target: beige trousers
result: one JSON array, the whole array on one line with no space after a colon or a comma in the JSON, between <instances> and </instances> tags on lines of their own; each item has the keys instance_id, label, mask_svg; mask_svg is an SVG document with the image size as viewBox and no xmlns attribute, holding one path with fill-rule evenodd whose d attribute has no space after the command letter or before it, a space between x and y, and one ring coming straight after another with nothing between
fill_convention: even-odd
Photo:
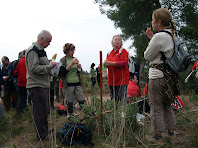
<instances>
[{"instance_id":1,"label":"beige trousers","mask_svg":"<svg viewBox=\"0 0 198 148\"><path fill-rule=\"evenodd\" d=\"M149 97L150 112L151 116L152 123L154 130L154 134L160 134L166 130L171 129L175 129L176 127L176 122L174 113L171 104L166 105L163 103L163 99L167 99L163 97L163 95L165 84L164 78L159 78L157 79L149 79L148 91Z\"/></svg>"}]
</instances>

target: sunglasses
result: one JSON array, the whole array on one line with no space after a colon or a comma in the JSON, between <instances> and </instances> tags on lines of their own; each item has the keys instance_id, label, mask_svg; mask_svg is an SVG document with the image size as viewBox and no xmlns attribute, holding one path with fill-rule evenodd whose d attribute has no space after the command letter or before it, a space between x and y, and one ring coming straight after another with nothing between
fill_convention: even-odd
<instances>
[{"instance_id":1,"label":"sunglasses","mask_svg":"<svg viewBox=\"0 0 198 148\"><path fill-rule=\"evenodd\" d=\"M76 50L74 49L70 49L71 52L72 50L72 52Z\"/></svg>"}]
</instances>

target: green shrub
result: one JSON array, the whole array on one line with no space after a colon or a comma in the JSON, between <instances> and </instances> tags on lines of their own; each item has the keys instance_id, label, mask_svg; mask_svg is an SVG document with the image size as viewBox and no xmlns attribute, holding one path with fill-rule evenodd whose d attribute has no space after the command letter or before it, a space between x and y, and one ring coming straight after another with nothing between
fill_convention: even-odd
<instances>
[{"instance_id":1,"label":"green shrub","mask_svg":"<svg viewBox=\"0 0 198 148\"><path fill-rule=\"evenodd\" d=\"M108 100L103 102L103 109L102 107L103 114L102 137L99 138L104 140L106 144L114 145L119 144L117 143L121 144L126 140L130 140L130 144L131 143L135 144L137 141L134 136L133 134L138 132L140 130L139 126L136 121L137 108L137 104L128 104L124 107L121 103L118 104L118 108L116 111L115 106L115 104L113 100ZM96 137L94 138L98 139L100 134L100 99L96 97L92 97L92 101L91 99L92 104L88 107L85 103L82 107L82 111L84 114L84 118L83 123L91 129Z\"/></svg>"}]
</instances>

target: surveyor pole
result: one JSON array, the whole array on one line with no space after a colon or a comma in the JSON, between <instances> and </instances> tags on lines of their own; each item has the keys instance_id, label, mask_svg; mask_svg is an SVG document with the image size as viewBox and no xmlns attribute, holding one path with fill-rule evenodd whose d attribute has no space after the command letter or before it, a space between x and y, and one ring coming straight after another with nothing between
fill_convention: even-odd
<instances>
[{"instance_id":1,"label":"surveyor pole","mask_svg":"<svg viewBox=\"0 0 198 148\"><path fill-rule=\"evenodd\" d=\"M102 129L103 124L103 120L102 109L102 101L103 103L102 96L102 85L103 87L102 81L103 83L102 78L102 51L100 51L100 96L101 100L100 111L100 122L101 120L100 125L100 134L102 134L102 131L103 127Z\"/></svg>"}]
</instances>

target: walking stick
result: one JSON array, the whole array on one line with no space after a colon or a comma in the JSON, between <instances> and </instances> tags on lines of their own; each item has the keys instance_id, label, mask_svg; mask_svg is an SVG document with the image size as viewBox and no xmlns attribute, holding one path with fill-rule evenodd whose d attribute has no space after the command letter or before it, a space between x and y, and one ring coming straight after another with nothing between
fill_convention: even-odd
<instances>
[{"instance_id":1,"label":"walking stick","mask_svg":"<svg viewBox=\"0 0 198 148\"><path fill-rule=\"evenodd\" d=\"M83 84L83 86L86 96L86 98L85 99L88 106L90 105L89 102L89 101L86 89L84 81L81 70L80 72L80 76Z\"/></svg>"}]
</instances>

